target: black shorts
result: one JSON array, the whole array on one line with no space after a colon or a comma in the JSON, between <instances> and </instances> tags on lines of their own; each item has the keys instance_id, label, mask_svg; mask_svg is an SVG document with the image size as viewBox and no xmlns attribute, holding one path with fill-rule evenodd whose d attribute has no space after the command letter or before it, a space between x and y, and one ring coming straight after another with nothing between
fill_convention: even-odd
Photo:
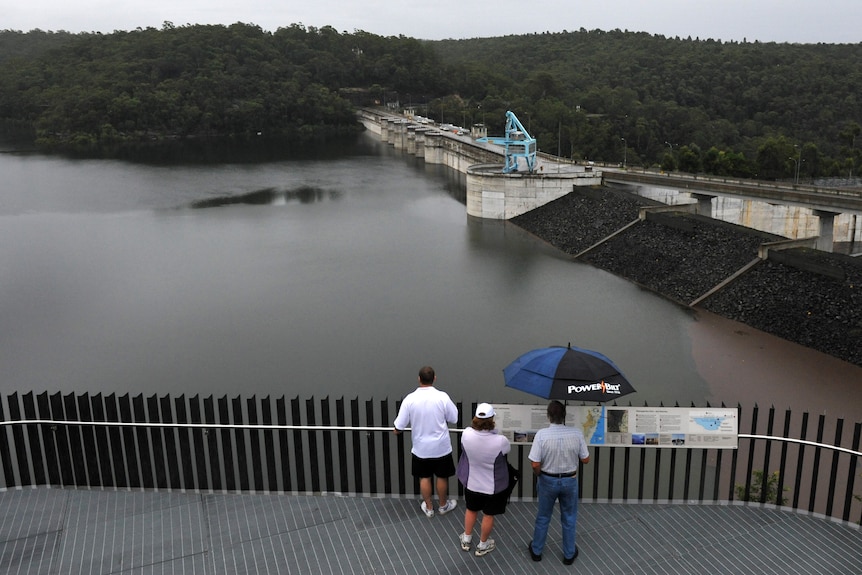
<instances>
[{"instance_id":1,"label":"black shorts","mask_svg":"<svg viewBox=\"0 0 862 575\"><path fill-rule=\"evenodd\" d=\"M424 459L420 458L414 454L412 456L412 472L413 476L421 478L428 478L434 476L444 478L452 477L455 473L455 467L452 455L451 453L442 457L429 459Z\"/></svg>"},{"instance_id":2,"label":"black shorts","mask_svg":"<svg viewBox=\"0 0 862 575\"><path fill-rule=\"evenodd\" d=\"M504 514L508 501L508 496L505 491L492 495L475 492L465 488L465 504L468 510L475 512L480 511L489 516Z\"/></svg>"}]
</instances>

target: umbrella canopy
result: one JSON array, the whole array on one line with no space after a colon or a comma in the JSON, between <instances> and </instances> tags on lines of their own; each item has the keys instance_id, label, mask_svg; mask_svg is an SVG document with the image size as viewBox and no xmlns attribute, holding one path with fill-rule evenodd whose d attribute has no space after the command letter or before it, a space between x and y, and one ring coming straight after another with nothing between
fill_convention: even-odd
<instances>
[{"instance_id":1,"label":"umbrella canopy","mask_svg":"<svg viewBox=\"0 0 862 575\"><path fill-rule=\"evenodd\" d=\"M533 350L520 356L503 370L506 386L548 399L605 402L615 400L635 390L616 365L608 358L599 352L573 347L569 343L569 347L555 346Z\"/></svg>"}]
</instances>

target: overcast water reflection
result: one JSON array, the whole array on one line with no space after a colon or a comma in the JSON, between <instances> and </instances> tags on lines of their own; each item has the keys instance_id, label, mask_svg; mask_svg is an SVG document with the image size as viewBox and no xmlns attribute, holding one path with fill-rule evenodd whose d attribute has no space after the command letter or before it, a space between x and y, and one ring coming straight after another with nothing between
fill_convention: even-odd
<instances>
[{"instance_id":1,"label":"overcast water reflection","mask_svg":"<svg viewBox=\"0 0 862 575\"><path fill-rule=\"evenodd\" d=\"M401 155L364 134L355 145L327 158L269 159L263 162L133 163L110 160L74 160L36 155L0 154L4 184L0 193L0 310L4 328L0 334L0 393L41 391L250 396L397 398L411 391L420 365L431 364L438 370L438 385L461 401L523 402L540 401L503 387L502 368L519 354L539 346L573 344L602 351L618 363L639 392L626 398L634 403L705 403L710 391L694 362L689 329L695 317L689 312L616 277L570 260L512 224L466 217L463 175Z\"/></svg>"}]
</instances>

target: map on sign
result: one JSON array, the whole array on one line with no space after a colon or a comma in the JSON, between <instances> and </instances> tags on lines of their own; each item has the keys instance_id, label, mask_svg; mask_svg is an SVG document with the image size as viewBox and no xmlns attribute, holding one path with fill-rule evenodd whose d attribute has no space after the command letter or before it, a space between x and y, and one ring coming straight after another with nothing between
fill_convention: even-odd
<instances>
[{"instance_id":1,"label":"map on sign","mask_svg":"<svg viewBox=\"0 0 862 575\"><path fill-rule=\"evenodd\" d=\"M581 429L588 444L592 446L670 447L677 448L736 448L738 444L738 411L733 408L626 407L601 405L587 406L567 406L566 425ZM499 405L495 407L497 429L513 443L530 444L538 430L549 425L546 405Z\"/></svg>"},{"instance_id":2,"label":"map on sign","mask_svg":"<svg viewBox=\"0 0 862 575\"><path fill-rule=\"evenodd\" d=\"M696 431L708 433L713 432L736 432L736 425L735 410L731 415L725 410L718 412L710 410L697 411L692 409L689 414L690 422L690 431Z\"/></svg>"},{"instance_id":3,"label":"map on sign","mask_svg":"<svg viewBox=\"0 0 862 575\"><path fill-rule=\"evenodd\" d=\"M723 417L692 417L691 420L703 428L707 431L714 431L718 429L724 419Z\"/></svg>"},{"instance_id":4,"label":"map on sign","mask_svg":"<svg viewBox=\"0 0 862 575\"><path fill-rule=\"evenodd\" d=\"M715 431L719 429L721 422L725 419L722 417L692 417L692 421L697 425L701 426L705 431Z\"/></svg>"},{"instance_id":5,"label":"map on sign","mask_svg":"<svg viewBox=\"0 0 862 575\"><path fill-rule=\"evenodd\" d=\"M606 423L605 409L603 406L597 407L592 407L580 408L576 410L580 416L580 425L584 435L588 443L594 445L605 445L605 433Z\"/></svg>"}]
</instances>

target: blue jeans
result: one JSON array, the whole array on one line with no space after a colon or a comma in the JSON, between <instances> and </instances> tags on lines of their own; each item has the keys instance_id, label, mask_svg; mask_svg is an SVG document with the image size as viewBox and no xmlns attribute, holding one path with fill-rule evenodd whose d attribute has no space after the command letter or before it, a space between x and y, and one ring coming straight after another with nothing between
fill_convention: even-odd
<instances>
[{"instance_id":1,"label":"blue jeans","mask_svg":"<svg viewBox=\"0 0 862 575\"><path fill-rule=\"evenodd\" d=\"M540 475L537 482L538 502L538 509L532 542L532 549L535 554L541 555L544 549L550 522L554 509L555 502L559 500L560 505L562 532L562 546L564 558L570 558L575 554L576 546L576 528L578 509L578 481L577 477L558 478Z\"/></svg>"}]
</instances>

